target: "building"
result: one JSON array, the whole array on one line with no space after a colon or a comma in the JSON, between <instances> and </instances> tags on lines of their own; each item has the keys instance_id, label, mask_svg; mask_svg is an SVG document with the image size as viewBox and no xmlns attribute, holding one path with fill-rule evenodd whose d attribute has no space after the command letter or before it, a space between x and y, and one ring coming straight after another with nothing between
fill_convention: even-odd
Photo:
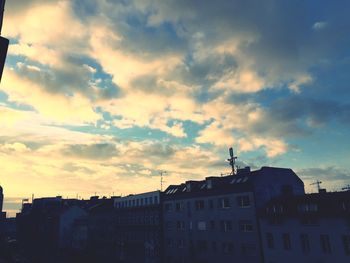
<instances>
[{"instance_id":1,"label":"building","mask_svg":"<svg viewBox=\"0 0 350 263\"><path fill-rule=\"evenodd\" d=\"M0 185L0 221L2 218L6 218L6 215L3 211L3 203L4 197L3 193L3 189Z\"/></svg>"},{"instance_id":2,"label":"building","mask_svg":"<svg viewBox=\"0 0 350 263\"><path fill-rule=\"evenodd\" d=\"M71 246L74 221L84 217L88 214L80 207L84 204L81 200L71 199L63 199L60 197L53 197L51 198L44 198L34 199L32 204L25 204L22 213L17 214L16 221L19 241L25 252L28 257L35 262L57 262L61 255L63 255L65 250L69 250Z\"/></svg>"},{"instance_id":3,"label":"building","mask_svg":"<svg viewBox=\"0 0 350 263\"><path fill-rule=\"evenodd\" d=\"M115 199L114 204L116 211L116 219L115 223L116 229L116 250L117 262L140 263L158 263L162 262L162 246L163 242L162 235L162 220L161 191L153 191L153 192L131 195Z\"/></svg>"},{"instance_id":4,"label":"building","mask_svg":"<svg viewBox=\"0 0 350 263\"><path fill-rule=\"evenodd\" d=\"M288 197L277 197L270 201L265 208L260 211L260 220L261 232L265 263L291 262L310 263L329 263L334 262L341 263L350 262L350 191L329 193L323 192L319 193Z\"/></svg>"},{"instance_id":5,"label":"building","mask_svg":"<svg viewBox=\"0 0 350 263\"><path fill-rule=\"evenodd\" d=\"M242 169L235 175L220 177L208 177L204 180L198 181L191 181L178 185L171 185L164 192L163 209L165 252L164 258L167 263L173 262L180 263L231 262L235 260L239 262L262 262L262 254L260 233L256 210L264 206L273 197L279 196L304 195L304 184L291 169L263 167L259 170L251 172L249 168Z\"/></svg>"}]
</instances>

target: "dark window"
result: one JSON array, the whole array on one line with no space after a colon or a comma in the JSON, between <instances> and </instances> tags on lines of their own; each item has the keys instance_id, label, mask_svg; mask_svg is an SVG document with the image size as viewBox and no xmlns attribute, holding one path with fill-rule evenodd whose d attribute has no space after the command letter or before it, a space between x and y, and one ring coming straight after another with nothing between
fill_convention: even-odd
<instances>
[{"instance_id":1,"label":"dark window","mask_svg":"<svg viewBox=\"0 0 350 263\"><path fill-rule=\"evenodd\" d=\"M177 247L181 249L182 247L183 249L185 245L185 241L182 239L181 239L177 241Z\"/></svg>"},{"instance_id":2,"label":"dark window","mask_svg":"<svg viewBox=\"0 0 350 263\"><path fill-rule=\"evenodd\" d=\"M212 248L213 252L217 252L217 244L214 240L212 243Z\"/></svg>"},{"instance_id":3,"label":"dark window","mask_svg":"<svg viewBox=\"0 0 350 263\"><path fill-rule=\"evenodd\" d=\"M172 211L172 204L170 203L166 204L165 205L165 211L168 212ZM147 205L147 199L145 199L146 203Z\"/></svg>"},{"instance_id":4,"label":"dark window","mask_svg":"<svg viewBox=\"0 0 350 263\"><path fill-rule=\"evenodd\" d=\"M203 210L204 208L204 201L202 200L199 200L195 201L195 206L196 210Z\"/></svg>"},{"instance_id":5,"label":"dark window","mask_svg":"<svg viewBox=\"0 0 350 263\"><path fill-rule=\"evenodd\" d=\"M350 255L350 235L343 235L342 240L343 240L344 250L345 254Z\"/></svg>"},{"instance_id":6,"label":"dark window","mask_svg":"<svg viewBox=\"0 0 350 263\"><path fill-rule=\"evenodd\" d=\"M181 202L177 202L175 205L175 210L178 212L183 210L184 208L184 204Z\"/></svg>"},{"instance_id":7,"label":"dark window","mask_svg":"<svg viewBox=\"0 0 350 263\"><path fill-rule=\"evenodd\" d=\"M173 225L171 221L167 221L166 224L165 224L167 229L170 230L171 229Z\"/></svg>"},{"instance_id":8,"label":"dark window","mask_svg":"<svg viewBox=\"0 0 350 263\"><path fill-rule=\"evenodd\" d=\"M301 219L301 224L308 226L316 226L318 225L318 221L316 217L312 216L303 216Z\"/></svg>"},{"instance_id":9,"label":"dark window","mask_svg":"<svg viewBox=\"0 0 350 263\"><path fill-rule=\"evenodd\" d=\"M212 209L214 208L214 204L213 200L209 200L209 208Z\"/></svg>"},{"instance_id":10,"label":"dark window","mask_svg":"<svg viewBox=\"0 0 350 263\"><path fill-rule=\"evenodd\" d=\"M210 229L213 230L215 229L215 222L216 221L212 220L210 222Z\"/></svg>"},{"instance_id":11,"label":"dark window","mask_svg":"<svg viewBox=\"0 0 350 263\"><path fill-rule=\"evenodd\" d=\"M198 251L203 251L201 252L207 251L207 242L204 240L200 240L198 241L197 242L197 247Z\"/></svg>"},{"instance_id":12,"label":"dark window","mask_svg":"<svg viewBox=\"0 0 350 263\"><path fill-rule=\"evenodd\" d=\"M309 238L307 234L301 234L300 237L301 244L301 248L304 254L305 253L309 253L310 251L310 243Z\"/></svg>"},{"instance_id":13,"label":"dark window","mask_svg":"<svg viewBox=\"0 0 350 263\"><path fill-rule=\"evenodd\" d=\"M266 233L266 237L267 247L270 249L274 249L274 238L272 233Z\"/></svg>"},{"instance_id":14,"label":"dark window","mask_svg":"<svg viewBox=\"0 0 350 263\"><path fill-rule=\"evenodd\" d=\"M238 196L237 199L237 205L240 207L249 207L250 205L250 199L248 195L243 195L245 196Z\"/></svg>"},{"instance_id":15,"label":"dark window","mask_svg":"<svg viewBox=\"0 0 350 263\"><path fill-rule=\"evenodd\" d=\"M185 228L185 222L183 221L177 221L177 230L184 230Z\"/></svg>"},{"instance_id":16,"label":"dark window","mask_svg":"<svg viewBox=\"0 0 350 263\"><path fill-rule=\"evenodd\" d=\"M240 221L239 222L239 228L241 232L252 232L253 230L253 226L251 221L247 220L242 220Z\"/></svg>"},{"instance_id":17,"label":"dark window","mask_svg":"<svg viewBox=\"0 0 350 263\"><path fill-rule=\"evenodd\" d=\"M225 232L232 231L232 222L229 220L223 220L220 222L221 230L221 231Z\"/></svg>"},{"instance_id":18,"label":"dark window","mask_svg":"<svg viewBox=\"0 0 350 263\"><path fill-rule=\"evenodd\" d=\"M321 248L324 253L329 254L331 253L331 250L330 239L328 235L323 234L321 235L320 236Z\"/></svg>"},{"instance_id":19,"label":"dark window","mask_svg":"<svg viewBox=\"0 0 350 263\"><path fill-rule=\"evenodd\" d=\"M234 250L234 246L232 242L223 242L222 245L222 250L223 254L233 254Z\"/></svg>"},{"instance_id":20,"label":"dark window","mask_svg":"<svg viewBox=\"0 0 350 263\"><path fill-rule=\"evenodd\" d=\"M251 256L256 255L256 246L253 244L243 244L242 243L241 248L242 255Z\"/></svg>"},{"instance_id":21,"label":"dark window","mask_svg":"<svg viewBox=\"0 0 350 263\"><path fill-rule=\"evenodd\" d=\"M229 208L230 206L230 202L229 198L221 198L218 200L218 204L219 208Z\"/></svg>"},{"instance_id":22,"label":"dark window","mask_svg":"<svg viewBox=\"0 0 350 263\"><path fill-rule=\"evenodd\" d=\"M291 248L291 242L290 235L286 233L284 233L283 235L282 233L283 246L285 250L290 250Z\"/></svg>"}]
</instances>

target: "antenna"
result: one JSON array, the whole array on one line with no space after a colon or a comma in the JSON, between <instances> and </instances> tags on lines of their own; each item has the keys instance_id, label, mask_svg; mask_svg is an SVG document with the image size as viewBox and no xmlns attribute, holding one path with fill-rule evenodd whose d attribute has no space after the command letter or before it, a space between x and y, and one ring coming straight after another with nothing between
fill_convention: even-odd
<instances>
[{"instance_id":1,"label":"antenna","mask_svg":"<svg viewBox=\"0 0 350 263\"><path fill-rule=\"evenodd\" d=\"M230 158L226 160L230 163L232 170L231 174L233 175L237 174L235 172L235 165L236 159L239 157L235 156L234 157L233 149L231 146L229 149Z\"/></svg>"},{"instance_id":2,"label":"antenna","mask_svg":"<svg viewBox=\"0 0 350 263\"><path fill-rule=\"evenodd\" d=\"M322 182L318 180L316 182L309 184L312 185L317 185L317 188L320 193L321 186L320 188L320 185Z\"/></svg>"},{"instance_id":3,"label":"antenna","mask_svg":"<svg viewBox=\"0 0 350 263\"><path fill-rule=\"evenodd\" d=\"M163 178L163 174L168 173L165 171L161 170L160 172L159 170L160 177L160 181L161 189L159 190L163 191L163 185L164 181Z\"/></svg>"}]
</instances>

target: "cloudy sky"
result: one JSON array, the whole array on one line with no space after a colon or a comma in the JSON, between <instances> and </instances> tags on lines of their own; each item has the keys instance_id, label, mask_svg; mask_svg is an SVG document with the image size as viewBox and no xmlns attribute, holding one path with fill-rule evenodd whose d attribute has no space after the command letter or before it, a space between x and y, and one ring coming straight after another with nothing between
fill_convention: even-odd
<instances>
[{"instance_id":1,"label":"cloudy sky","mask_svg":"<svg viewBox=\"0 0 350 263\"><path fill-rule=\"evenodd\" d=\"M10 39L10 45L0 90L0 182L5 192L7 209L11 210L20 198L61 195L70 197L97 195L125 194L160 189L159 170L166 170L165 185L230 172L226 161L228 147L232 146L237 154L240 166L250 165L254 170L264 166L291 167L304 180L307 191L315 191L310 183L318 178L330 190L339 190L350 182L350 169L348 165L350 153L349 127L350 123L350 34L349 1L218 0L214 1L178 0L7 0L2 35Z\"/></svg>"}]
</instances>

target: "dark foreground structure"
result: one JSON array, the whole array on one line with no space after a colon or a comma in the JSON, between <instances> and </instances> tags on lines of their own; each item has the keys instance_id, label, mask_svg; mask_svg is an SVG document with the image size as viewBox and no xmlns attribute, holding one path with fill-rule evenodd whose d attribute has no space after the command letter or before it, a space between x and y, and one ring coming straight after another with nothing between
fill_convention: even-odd
<instances>
[{"instance_id":1,"label":"dark foreground structure","mask_svg":"<svg viewBox=\"0 0 350 263\"><path fill-rule=\"evenodd\" d=\"M57 263L81 262L88 263L98 262L159 263L222 263L229 262L256 263L303 262L307 263L350 262L350 191L328 193L324 190L314 194L305 194L303 181L290 169L266 167L251 172L248 167L239 170L233 175L206 178L199 181L187 181L178 185L171 185L163 192L157 191L126 196L106 198L92 197L88 200L66 199L59 197L34 199L32 203L24 203L21 212L17 214L16 222L17 232L14 224L1 224L0 262ZM10 222L4 216L1 222Z\"/></svg>"}]
</instances>

